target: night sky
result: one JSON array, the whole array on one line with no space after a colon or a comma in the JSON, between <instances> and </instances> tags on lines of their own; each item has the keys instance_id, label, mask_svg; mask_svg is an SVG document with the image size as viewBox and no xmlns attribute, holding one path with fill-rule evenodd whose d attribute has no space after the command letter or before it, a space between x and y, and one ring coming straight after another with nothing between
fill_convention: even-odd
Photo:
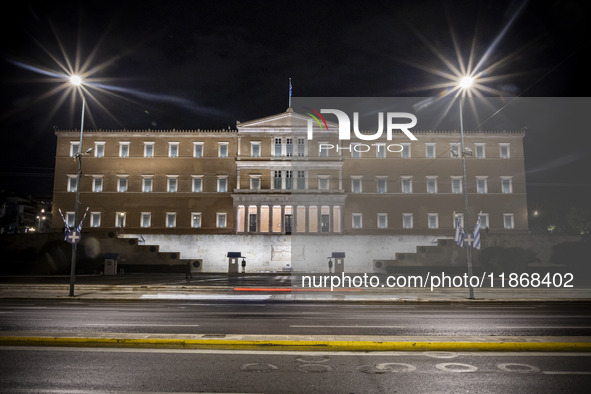
<instances>
[{"instance_id":1,"label":"night sky","mask_svg":"<svg viewBox=\"0 0 591 394\"><path fill-rule=\"evenodd\" d=\"M447 81L433 70L448 71L443 58L458 68L456 48L466 65L472 50L475 65L483 58L483 68L492 67L487 75L498 77L487 84L496 91L484 94L492 96L552 97L589 97L589 64L584 59L590 50L589 3L572 1L314 1L145 1L16 2L4 16L2 26L2 85L0 190L51 197L55 148L54 129L80 128L80 99L63 98L61 93L49 94L64 81L33 71L31 67L63 73L58 64L65 64L64 52L74 66L88 61L96 84L107 87L108 92L92 91L85 128L120 129L209 129L234 128L236 123L285 111L288 105L288 82L291 77L294 96L351 97L438 96L443 90L432 86ZM526 150L530 206L550 204L543 199L588 200L591 182L586 170L591 168L589 127L574 130L528 131Z\"/></svg>"}]
</instances>

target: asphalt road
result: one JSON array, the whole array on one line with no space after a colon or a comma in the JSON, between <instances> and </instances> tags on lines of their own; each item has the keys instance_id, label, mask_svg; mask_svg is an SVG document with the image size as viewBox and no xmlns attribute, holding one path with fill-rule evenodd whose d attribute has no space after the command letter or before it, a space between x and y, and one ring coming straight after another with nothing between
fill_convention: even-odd
<instances>
[{"instance_id":1,"label":"asphalt road","mask_svg":"<svg viewBox=\"0 0 591 394\"><path fill-rule=\"evenodd\" d=\"M591 336L591 308L589 303L490 303L483 304L449 303L376 304L285 303L201 301L113 302L56 300L0 300L0 331L9 332L63 333L157 333L190 334L342 335L376 335L459 336L482 335L515 336Z\"/></svg>"},{"instance_id":2,"label":"asphalt road","mask_svg":"<svg viewBox=\"0 0 591 394\"><path fill-rule=\"evenodd\" d=\"M591 380L591 354L537 353L456 353L452 352L317 353L175 350L3 347L0 351L0 388L2 392L46 393L91 393L111 391L124 392L230 392L253 393L273 392L290 393L440 393L587 393Z\"/></svg>"}]
</instances>

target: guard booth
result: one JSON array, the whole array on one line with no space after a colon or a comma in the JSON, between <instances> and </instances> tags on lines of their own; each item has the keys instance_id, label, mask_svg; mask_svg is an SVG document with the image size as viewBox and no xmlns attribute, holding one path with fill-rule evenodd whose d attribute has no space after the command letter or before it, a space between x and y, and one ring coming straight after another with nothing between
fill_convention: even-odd
<instances>
[{"instance_id":1,"label":"guard booth","mask_svg":"<svg viewBox=\"0 0 591 394\"><path fill-rule=\"evenodd\" d=\"M119 258L119 254L117 253L108 253L104 254L104 272L103 270L104 275L117 275L118 266Z\"/></svg>"},{"instance_id":2,"label":"guard booth","mask_svg":"<svg viewBox=\"0 0 591 394\"><path fill-rule=\"evenodd\" d=\"M331 257L333 261L334 267L334 272L335 274L342 273L344 272L345 264L345 252L332 252L332 256Z\"/></svg>"},{"instance_id":3,"label":"guard booth","mask_svg":"<svg viewBox=\"0 0 591 394\"><path fill-rule=\"evenodd\" d=\"M227 253L228 261L228 273L231 274L238 274L240 271L240 263L239 259L242 258L241 253L242 252L229 252Z\"/></svg>"}]
</instances>

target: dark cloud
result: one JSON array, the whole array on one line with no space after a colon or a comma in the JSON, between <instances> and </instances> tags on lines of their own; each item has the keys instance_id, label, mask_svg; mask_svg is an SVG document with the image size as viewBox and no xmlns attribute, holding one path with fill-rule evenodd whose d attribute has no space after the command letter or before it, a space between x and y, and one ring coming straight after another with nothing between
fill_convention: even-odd
<instances>
[{"instance_id":1,"label":"dark cloud","mask_svg":"<svg viewBox=\"0 0 591 394\"><path fill-rule=\"evenodd\" d=\"M454 37L466 63L471 48L480 59L511 19L516 18L487 59L487 66L500 62L493 72L508 76L492 83L494 88L511 95L542 96L588 96L589 80L584 58L589 48L588 3L572 1L549 2L493 1L383 1L361 2L327 1L153 1L25 1L17 3L5 17L13 23L2 25L2 111L0 127L3 135L2 166L4 172L31 166L49 168L53 167L54 139L52 128L79 128L79 105L73 108L68 101L54 114L55 97L37 102L37 98L55 85L37 80L42 77L5 61L9 59L48 68L57 68L52 55L63 61L62 48L73 60L78 53L80 63L91 57L93 64L106 63L96 76L117 87L116 96L103 93L96 96L103 108L91 102L90 127L140 129L151 128L201 129L234 127L236 120L242 121L284 111L288 103L288 79L292 78L295 96L357 96L436 95L439 89L426 89L418 93L409 89L441 82L441 77L416 68L412 63L443 70L445 66L434 50L457 64Z\"/></svg>"}]
</instances>

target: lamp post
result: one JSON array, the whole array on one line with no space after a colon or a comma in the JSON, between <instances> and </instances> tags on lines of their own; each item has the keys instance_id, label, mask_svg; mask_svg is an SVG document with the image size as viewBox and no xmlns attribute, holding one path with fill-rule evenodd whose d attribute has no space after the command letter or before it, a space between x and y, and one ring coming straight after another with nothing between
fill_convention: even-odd
<instances>
[{"instance_id":1,"label":"lamp post","mask_svg":"<svg viewBox=\"0 0 591 394\"><path fill-rule=\"evenodd\" d=\"M81 92L82 100L81 125L80 130L80 138L78 152L76 156L77 160L76 192L75 195L74 222L74 226L77 226L79 218L79 204L80 190L82 155L83 131L84 123L85 97ZM70 279L69 296L72 297L74 296L77 249L77 243L72 241L72 249L71 266ZM70 83L79 89L82 84L82 79L76 75L70 76Z\"/></svg>"},{"instance_id":2,"label":"lamp post","mask_svg":"<svg viewBox=\"0 0 591 394\"><path fill-rule=\"evenodd\" d=\"M470 89L474 81L474 77L466 76L459 81L459 89L462 90L459 102L460 128L461 138L461 151L463 170L463 183L464 205L464 229L470 222L467 183L466 158L466 153L464 137L463 122L463 105L465 93ZM472 243L470 238L467 243L466 249L468 277L472 277ZM472 285L468 282L469 288L469 299L474 299L474 290Z\"/></svg>"}]
</instances>

